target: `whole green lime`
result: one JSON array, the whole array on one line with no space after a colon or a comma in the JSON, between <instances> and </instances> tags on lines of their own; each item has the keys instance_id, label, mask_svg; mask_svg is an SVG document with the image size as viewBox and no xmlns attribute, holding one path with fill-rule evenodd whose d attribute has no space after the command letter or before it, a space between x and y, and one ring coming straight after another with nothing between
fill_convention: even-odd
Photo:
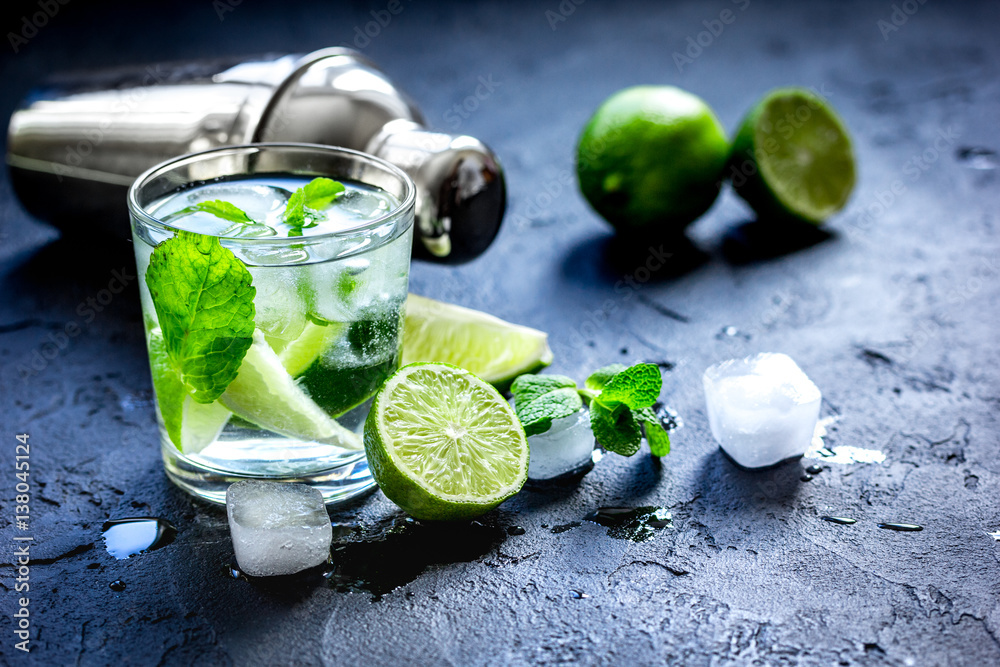
<instances>
[{"instance_id":1,"label":"whole green lime","mask_svg":"<svg viewBox=\"0 0 1000 667\"><path fill-rule=\"evenodd\" d=\"M723 127L709 106L699 97L673 86L638 86L619 91L607 99L597 110L586 125L578 142L576 168L581 192L595 210L620 232L630 235L663 236L678 233L710 207L718 195L729 146Z\"/></svg>"}]
</instances>

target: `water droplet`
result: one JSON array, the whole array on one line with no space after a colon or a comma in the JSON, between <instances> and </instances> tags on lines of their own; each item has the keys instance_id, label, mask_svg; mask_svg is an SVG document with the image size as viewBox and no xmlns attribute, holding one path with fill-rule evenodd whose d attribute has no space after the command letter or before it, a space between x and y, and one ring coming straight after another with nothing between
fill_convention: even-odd
<instances>
[{"instance_id":1,"label":"water droplet","mask_svg":"<svg viewBox=\"0 0 1000 667\"><path fill-rule=\"evenodd\" d=\"M550 533L557 534L565 532L581 525L583 525L578 521L574 521L566 524L558 525L552 527Z\"/></svg>"},{"instance_id":2,"label":"water droplet","mask_svg":"<svg viewBox=\"0 0 1000 667\"><path fill-rule=\"evenodd\" d=\"M523 535L527 532L523 527L519 526L511 526L507 528L507 534L513 536L518 536Z\"/></svg>"},{"instance_id":3,"label":"water droplet","mask_svg":"<svg viewBox=\"0 0 1000 667\"><path fill-rule=\"evenodd\" d=\"M234 559L226 569L227 574L234 579L242 579L246 580L246 576L239 567L235 559Z\"/></svg>"},{"instance_id":4,"label":"water droplet","mask_svg":"<svg viewBox=\"0 0 1000 667\"><path fill-rule=\"evenodd\" d=\"M571 596L575 599L581 599L590 598L589 594L579 590L571 589L570 592Z\"/></svg>"},{"instance_id":5,"label":"water droplet","mask_svg":"<svg viewBox=\"0 0 1000 667\"><path fill-rule=\"evenodd\" d=\"M823 470L821 466L813 464L807 467L805 472L811 475L816 475L820 474Z\"/></svg>"},{"instance_id":6,"label":"water droplet","mask_svg":"<svg viewBox=\"0 0 1000 667\"><path fill-rule=\"evenodd\" d=\"M888 522L886 523L878 523L879 528L903 532L914 532L923 530L923 527L915 524L903 523Z\"/></svg>"},{"instance_id":7,"label":"water droplet","mask_svg":"<svg viewBox=\"0 0 1000 667\"><path fill-rule=\"evenodd\" d=\"M1000 530L997 531L992 533L986 533L987 535L991 537L996 541L1000 541Z\"/></svg>"},{"instance_id":8,"label":"water droplet","mask_svg":"<svg viewBox=\"0 0 1000 667\"><path fill-rule=\"evenodd\" d=\"M961 147L956 152L956 158L967 167L980 170L991 170L996 168L1000 162L996 152L990 149L979 147Z\"/></svg>"},{"instance_id":9,"label":"water droplet","mask_svg":"<svg viewBox=\"0 0 1000 667\"><path fill-rule=\"evenodd\" d=\"M125 581L124 583L121 579L117 579L110 583L109 588L113 591L117 592L121 592L125 590L126 586Z\"/></svg>"},{"instance_id":10,"label":"water droplet","mask_svg":"<svg viewBox=\"0 0 1000 667\"><path fill-rule=\"evenodd\" d=\"M822 516L821 519L825 521L841 525L852 525L856 523L856 519L844 517L826 516Z\"/></svg>"},{"instance_id":11,"label":"water droplet","mask_svg":"<svg viewBox=\"0 0 1000 667\"><path fill-rule=\"evenodd\" d=\"M683 419L679 416L677 412L670 407L658 402L653 405L655 413L664 429L669 432L676 431L684 426Z\"/></svg>"},{"instance_id":12,"label":"water droplet","mask_svg":"<svg viewBox=\"0 0 1000 667\"><path fill-rule=\"evenodd\" d=\"M728 326L724 326L716 335L716 339L722 340L729 338L738 338L744 340L748 340L752 337L749 333L743 332L736 327L730 325Z\"/></svg>"},{"instance_id":13,"label":"water droplet","mask_svg":"<svg viewBox=\"0 0 1000 667\"><path fill-rule=\"evenodd\" d=\"M642 542L653 537L654 531L672 526L671 513L664 508L652 506L645 506L636 508L614 507L602 507L586 516L586 520L608 527L608 535L617 539L626 539L636 542Z\"/></svg>"},{"instance_id":14,"label":"water droplet","mask_svg":"<svg viewBox=\"0 0 1000 667\"><path fill-rule=\"evenodd\" d=\"M140 518L128 518L106 521L102 528L102 532L107 552L117 559L124 559L134 555L160 548L169 544L173 541L177 533L176 528L166 521L155 517L144 517Z\"/></svg>"},{"instance_id":15,"label":"water droplet","mask_svg":"<svg viewBox=\"0 0 1000 667\"><path fill-rule=\"evenodd\" d=\"M799 479L803 482L808 482L812 480L813 476L809 474L803 474Z\"/></svg>"}]
</instances>

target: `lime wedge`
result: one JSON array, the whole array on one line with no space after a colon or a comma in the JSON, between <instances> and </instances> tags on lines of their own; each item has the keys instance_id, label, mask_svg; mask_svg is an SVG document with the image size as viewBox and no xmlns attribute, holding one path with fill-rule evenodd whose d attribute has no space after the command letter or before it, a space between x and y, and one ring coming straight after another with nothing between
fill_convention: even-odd
<instances>
[{"instance_id":1,"label":"lime wedge","mask_svg":"<svg viewBox=\"0 0 1000 667\"><path fill-rule=\"evenodd\" d=\"M293 377L298 377L316 361L337 339L347 326L341 323L330 323L320 324L309 320L298 338L276 351L281 362L287 373ZM268 337L269 342L274 346L273 341Z\"/></svg>"},{"instance_id":2,"label":"lime wedge","mask_svg":"<svg viewBox=\"0 0 1000 667\"><path fill-rule=\"evenodd\" d=\"M153 382L161 421L172 443L184 454L195 454L214 442L233 414L217 402L206 404L195 402L170 363L161 334L150 334L149 349Z\"/></svg>"},{"instance_id":3,"label":"lime wedge","mask_svg":"<svg viewBox=\"0 0 1000 667\"><path fill-rule=\"evenodd\" d=\"M415 363L400 369L389 379L376 397L365 425L364 440L368 461L376 481L386 496L415 518L430 520L468 519L483 514L519 491L526 481L529 453L524 431L512 408L496 389L465 370L451 365L436 363Z\"/></svg>"},{"instance_id":4,"label":"lime wedge","mask_svg":"<svg viewBox=\"0 0 1000 667\"><path fill-rule=\"evenodd\" d=\"M855 161L851 140L845 125L827 101L808 90L800 88L782 88L768 93L746 116L734 140L729 163L729 174L736 190L762 218L795 218L818 224L842 208L847 202L855 184Z\"/></svg>"},{"instance_id":5,"label":"lime wedge","mask_svg":"<svg viewBox=\"0 0 1000 667\"><path fill-rule=\"evenodd\" d=\"M510 323L485 313L411 294L407 298L402 363L407 364L420 361L449 363L467 370L503 390L519 375L532 372L550 364L553 356L547 342L547 334L538 330Z\"/></svg>"},{"instance_id":6,"label":"lime wedge","mask_svg":"<svg viewBox=\"0 0 1000 667\"><path fill-rule=\"evenodd\" d=\"M360 449L362 444L358 435L345 428L332 419L297 385L267 342L261 330L255 330L252 344L244 358L238 374L218 401L236 415L265 429L294 438L337 446L347 449Z\"/></svg>"}]
</instances>

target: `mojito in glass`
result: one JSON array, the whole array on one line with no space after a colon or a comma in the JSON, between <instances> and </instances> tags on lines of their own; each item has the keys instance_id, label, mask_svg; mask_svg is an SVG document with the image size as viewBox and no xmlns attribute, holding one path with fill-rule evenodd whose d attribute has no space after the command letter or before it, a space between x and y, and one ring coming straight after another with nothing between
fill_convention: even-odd
<instances>
[{"instance_id":1,"label":"mojito in glass","mask_svg":"<svg viewBox=\"0 0 1000 667\"><path fill-rule=\"evenodd\" d=\"M360 435L373 395L398 367L408 279L415 197L412 181L398 168L366 154L337 148L299 144L261 144L219 149L182 157L156 167L139 178L130 190L129 203L163 457L168 476L188 493L223 504L229 483L246 478L297 481L318 487L329 504L349 498L373 487Z\"/></svg>"}]
</instances>

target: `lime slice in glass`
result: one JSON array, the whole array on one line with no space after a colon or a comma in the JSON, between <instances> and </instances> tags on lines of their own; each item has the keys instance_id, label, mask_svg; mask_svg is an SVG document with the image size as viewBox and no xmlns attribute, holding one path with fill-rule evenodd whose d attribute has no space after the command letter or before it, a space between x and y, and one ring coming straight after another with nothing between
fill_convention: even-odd
<instances>
[{"instance_id":1,"label":"lime slice in glass","mask_svg":"<svg viewBox=\"0 0 1000 667\"><path fill-rule=\"evenodd\" d=\"M359 437L332 419L298 386L282 364L278 356L271 348L260 330L255 330L252 344L244 358L238 374L218 401L239 417L268 430L293 438L338 446L347 449L359 449L363 446Z\"/></svg>"},{"instance_id":2,"label":"lime slice in glass","mask_svg":"<svg viewBox=\"0 0 1000 667\"><path fill-rule=\"evenodd\" d=\"M161 335L151 333L149 343L152 377L160 416L171 442L184 454L195 454L214 442L232 415L228 409L216 402L205 404L195 402L170 362Z\"/></svg>"},{"instance_id":3,"label":"lime slice in glass","mask_svg":"<svg viewBox=\"0 0 1000 667\"><path fill-rule=\"evenodd\" d=\"M799 219L818 224L845 206L854 186L856 169L851 139L843 122L826 100L803 88L781 88L768 93L746 116L733 142L728 173L736 190L762 218Z\"/></svg>"},{"instance_id":4,"label":"lime slice in glass","mask_svg":"<svg viewBox=\"0 0 1000 667\"><path fill-rule=\"evenodd\" d=\"M407 300L403 345L402 364L422 361L446 363L461 367L503 390L519 375L532 372L550 364L553 356L547 342L547 334L538 330L510 323L485 313L410 294Z\"/></svg>"},{"instance_id":5,"label":"lime slice in glass","mask_svg":"<svg viewBox=\"0 0 1000 667\"><path fill-rule=\"evenodd\" d=\"M400 369L389 379L376 397L364 429L365 448L374 477L386 496L415 518L430 520L468 519L485 513L519 491L526 481L529 452L523 429L512 408L496 389L465 370L448 364L416 363Z\"/></svg>"},{"instance_id":6,"label":"lime slice in glass","mask_svg":"<svg viewBox=\"0 0 1000 667\"><path fill-rule=\"evenodd\" d=\"M346 328L343 323L319 323L308 321L298 338L284 346L277 353L280 360L287 373L293 377L298 377L328 350Z\"/></svg>"}]
</instances>

